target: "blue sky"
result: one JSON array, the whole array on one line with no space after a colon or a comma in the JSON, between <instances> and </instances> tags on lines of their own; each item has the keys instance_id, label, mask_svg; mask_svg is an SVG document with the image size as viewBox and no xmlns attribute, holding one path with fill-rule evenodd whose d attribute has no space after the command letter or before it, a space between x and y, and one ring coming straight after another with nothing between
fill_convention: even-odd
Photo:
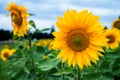
<instances>
[{"instance_id":1,"label":"blue sky","mask_svg":"<svg viewBox=\"0 0 120 80\"><path fill-rule=\"evenodd\" d=\"M95 15L101 16L100 17L100 21L104 23L103 24L104 26L108 26L110 28L112 23L120 14L120 0L1 0L0 3L0 29L8 30L12 30L11 21L9 20L11 20L10 16L7 17L6 15L10 13L6 10L7 3L14 2L15 2L19 5L24 5L27 9L28 7L28 13L36 14L34 15L36 16L32 16L27 19L30 20L34 20L37 26L37 28L42 29L45 27L49 28L54 25L55 25L56 20L58 16L63 16L64 12L68 9L76 9L78 11L85 9L87 9Z\"/></svg>"}]
</instances>

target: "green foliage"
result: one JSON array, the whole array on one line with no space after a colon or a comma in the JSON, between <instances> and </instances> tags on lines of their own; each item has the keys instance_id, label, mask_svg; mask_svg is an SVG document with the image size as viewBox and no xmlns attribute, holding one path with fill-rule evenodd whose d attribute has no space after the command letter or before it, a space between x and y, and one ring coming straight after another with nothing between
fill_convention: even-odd
<instances>
[{"instance_id":1,"label":"green foliage","mask_svg":"<svg viewBox=\"0 0 120 80\"><path fill-rule=\"evenodd\" d=\"M46 31L51 30L49 28L45 28L41 30L37 29L37 28L34 21L32 20L30 20L29 23L35 30L34 34L37 33Z\"/></svg>"},{"instance_id":2,"label":"green foliage","mask_svg":"<svg viewBox=\"0 0 120 80\"><path fill-rule=\"evenodd\" d=\"M57 72L53 74L56 75L68 74L71 74L72 72L72 70L70 68L66 67L61 69Z\"/></svg>"},{"instance_id":3,"label":"green foliage","mask_svg":"<svg viewBox=\"0 0 120 80\"><path fill-rule=\"evenodd\" d=\"M65 80L76 80L78 79L77 70L78 69L77 65L74 67L70 66L69 68L67 62L63 63L61 63L61 59L56 58L56 57L60 51L61 50L55 50L49 49L49 44L48 44L45 46L36 46L35 44L37 41L31 39L31 36L28 35L26 40L23 37L13 36L14 41L15 40L13 44L9 44L9 48L15 48L16 50L15 54L14 54L7 59L6 61L2 61L2 59L0 59L0 80L61 80L61 76L64 75ZM120 45L118 48L114 50L104 48L105 52L103 53L104 57L101 57L99 61L97 61L97 64L93 64L92 62L92 66L85 67L80 73L81 75L82 80L118 80L120 77ZM45 28L41 30L37 29L35 24L33 20L30 20L29 23L35 30L35 32L33 33L39 32L43 32L49 30L49 28Z\"/></svg>"},{"instance_id":4,"label":"green foliage","mask_svg":"<svg viewBox=\"0 0 120 80\"><path fill-rule=\"evenodd\" d=\"M117 77L115 76L120 77L120 45L117 49L113 50L109 49L105 49L104 57L100 59L97 63L97 65L93 65L92 67L88 67L88 68L83 70L82 74L83 78L83 80L119 80L117 79L119 78L115 79Z\"/></svg>"},{"instance_id":5,"label":"green foliage","mask_svg":"<svg viewBox=\"0 0 120 80\"><path fill-rule=\"evenodd\" d=\"M28 41L25 39L21 38L17 38L18 41L15 41L14 44L10 44L9 47L12 48L16 48L16 53L8 58L7 61L4 61L0 60L0 80L61 80L61 75L65 74L65 80L72 80L77 79L77 66L76 66L73 68L72 66L70 67L67 66L67 63L64 64L65 67L62 67L61 59L56 58L57 54L61 51L57 50L49 50L49 44L45 46L35 46L35 42L37 41L31 41L31 48L30 50L29 43L29 39ZM95 64L92 63L92 66L88 67L85 67L81 72L81 76L82 80L115 80L115 78L119 78L120 76L120 47L116 48L118 49L113 50L109 49L105 49L105 53L101 53L105 56L103 57L101 57L99 61ZM43 56L48 56L45 58L43 58Z\"/></svg>"},{"instance_id":6,"label":"green foliage","mask_svg":"<svg viewBox=\"0 0 120 80\"><path fill-rule=\"evenodd\" d=\"M30 20L29 23L32 27L36 29L36 26L33 20Z\"/></svg>"}]
</instances>

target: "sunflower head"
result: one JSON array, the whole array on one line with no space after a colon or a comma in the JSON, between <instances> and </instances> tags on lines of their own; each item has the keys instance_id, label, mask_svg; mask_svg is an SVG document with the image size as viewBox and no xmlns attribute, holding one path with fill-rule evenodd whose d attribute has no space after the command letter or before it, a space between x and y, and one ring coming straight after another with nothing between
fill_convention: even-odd
<instances>
[{"instance_id":1,"label":"sunflower head","mask_svg":"<svg viewBox=\"0 0 120 80\"><path fill-rule=\"evenodd\" d=\"M113 21L112 26L112 28L120 29L120 19L115 19L117 20Z\"/></svg>"},{"instance_id":2,"label":"sunflower head","mask_svg":"<svg viewBox=\"0 0 120 80\"><path fill-rule=\"evenodd\" d=\"M16 50L14 49L11 50L7 48L6 48L2 50L1 53L1 59L4 61L6 61L9 56L13 55L13 52L14 54Z\"/></svg>"},{"instance_id":3,"label":"sunflower head","mask_svg":"<svg viewBox=\"0 0 120 80\"><path fill-rule=\"evenodd\" d=\"M68 66L72 66L71 65L75 66L77 64L82 70L84 66L91 66L91 61L95 63L97 63L95 62L100 59L99 58L98 56L104 56L99 52L104 52L102 48L105 45L102 43L106 42L107 39L103 37L102 33L104 32L103 30L104 28L99 21L99 16L95 16L87 10L85 10L78 12L76 10L72 10L72 11L67 10L64 14L64 17L59 16L57 21L56 24L58 28L58 30L57 32L53 32L53 34L55 37L54 41L51 44L53 49L60 49L61 51L58 55L57 57L62 59L63 64L67 59L68 61Z\"/></svg>"},{"instance_id":4,"label":"sunflower head","mask_svg":"<svg viewBox=\"0 0 120 80\"><path fill-rule=\"evenodd\" d=\"M120 34L118 30L119 29L113 29L109 30L107 29L104 34L104 36L109 40L107 41L106 42L106 47L109 48L114 49L118 47L119 46L120 38L119 34L120 36Z\"/></svg>"},{"instance_id":5,"label":"sunflower head","mask_svg":"<svg viewBox=\"0 0 120 80\"><path fill-rule=\"evenodd\" d=\"M13 3L8 4L7 9L11 14L11 16L13 28L14 29L13 32L14 35L23 36L25 36L23 35L28 33L26 32L30 29L27 27L28 21L27 23L27 18L28 14L27 13L27 9L23 6L19 6L16 4L12 2Z\"/></svg>"}]
</instances>

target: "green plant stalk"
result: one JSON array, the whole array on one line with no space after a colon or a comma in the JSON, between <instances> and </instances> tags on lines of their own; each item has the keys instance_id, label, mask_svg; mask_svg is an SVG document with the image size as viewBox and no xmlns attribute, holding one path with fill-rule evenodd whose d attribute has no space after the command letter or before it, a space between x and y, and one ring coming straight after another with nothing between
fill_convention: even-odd
<instances>
[{"instance_id":1,"label":"green plant stalk","mask_svg":"<svg viewBox=\"0 0 120 80\"><path fill-rule=\"evenodd\" d=\"M28 37L30 49L30 53L32 53L31 50L32 50L32 46L31 41L32 43L31 37L28 33ZM32 55L30 55L31 59L32 66L35 73L35 67L34 59ZM31 71L30 70L30 72L31 72ZM35 75L36 75L37 74L35 74Z\"/></svg>"},{"instance_id":2,"label":"green plant stalk","mask_svg":"<svg viewBox=\"0 0 120 80\"><path fill-rule=\"evenodd\" d=\"M30 51L32 46L31 45L31 39L30 35L28 37L29 41Z\"/></svg>"},{"instance_id":3,"label":"green plant stalk","mask_svg":"<svg viewBox=\"0 0 120 80\"><path fill-rule=\"evenodd\" d=\"M30 52L32 47L31 42L31 38L29 34L28 36L29 40ZM32 56L31 56L33 69L34 69L34 60Z\"/></svg>"},{"instance_id":4,"label":"green plant stalk","mask_svg":"<svg viewBox=\"0 0 120 80\"><path fill-rule=\"evenodd\" d=\"M64 74L62 74L62 80L64 80ZM62 68L64 68L64 63L62 63Z\"/></svg>"},{"instance_id":5,"label":"green plant stalk","mask_svg":"<svg viewBox=\"0 0 120 80\"><path fill-rule=\"evenodd\" d=\"M78 77L77 80L81 80L81 75L79 67L77 67L77 73Z\"/></svg>"},{"instance_id":6,"label":"green plant stalk","mask_svg":"<svg viewBox=\"0 0 120 80\"><path fill-rule=\"evenodd\" d=\"M31 42L31 36L28 34L29 45L30 47L30 53L31 51L32 45L31 44L32 40ZM31 56L33 69L35 69L34 61L33 56Z\"/></svg>"}]
</instances>

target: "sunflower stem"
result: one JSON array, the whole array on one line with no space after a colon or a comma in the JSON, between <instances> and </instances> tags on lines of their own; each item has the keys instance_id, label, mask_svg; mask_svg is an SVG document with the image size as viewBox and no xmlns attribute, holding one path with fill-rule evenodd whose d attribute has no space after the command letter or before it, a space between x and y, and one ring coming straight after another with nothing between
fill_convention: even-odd
<instances>
[{"instance_id":1,"label":"sunflower stem","mask_svg":"<svg viewBox=\"0 0 120 80\"><path fill-rule=\"evenodd\" d=\"M30 34L28 37L30 49L31 51L31 39Z\"/></svg>"},{"instance_id":2,"label":"sunflower stem","mask_svg":"<svg viewBox=\"0 0 120 80\"><path fill-rule=\"evenodd\" d=\"M62 74L62 80L64 80L64 74ZM64 68L64 63L62 63L62 68Z\"/></svg>"},{"instance_id":3,"label":"sunflower stem","mask_svg":"<svg viewBox=\"0 0 120 80\"><path fill-rule=\"evenodd\" d=\"M77 67L77 73L78 77L77 80L81 80L81 75L79 67Z\"/></svg>"},{"instance_id":4,"label":"sunflower stem","mask_svg":"<svg viewBox=\"0 0 120 80\"><path fill-rule=\"evenodd\" d=\"M35 72L35 65L33 56L30 54L31 59L31 63L33 64L31 64L33 68L29 71L32 73L34 73L34 75L36 75ZM31 37L28 33L28 37L30 49L30 53L32 53L31 49L32 51L32 43L31 45L32 42Z\"/></svg>"},{"instance_id":5,"label":"sunflower stem","mask_svg":"<svg viewBox=\"0 0 120 80\"><path fill-rule=\"evenodd\" d=\"M32 46L31 43L31 36L28 34L29 45L30 47L30 53L31 51ZM33 56L31 56L32 60L32 65L34 70L34 61Z\"/></svg>"}]
</instances>

